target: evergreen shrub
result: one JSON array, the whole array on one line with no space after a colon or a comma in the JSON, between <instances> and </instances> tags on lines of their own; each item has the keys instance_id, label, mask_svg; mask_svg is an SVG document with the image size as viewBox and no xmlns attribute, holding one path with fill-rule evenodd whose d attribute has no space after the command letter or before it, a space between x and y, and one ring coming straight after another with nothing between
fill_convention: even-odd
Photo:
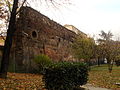
<instances>
[{"instance_id":1,"label":"evergreen shrub","mask_svg":"<svg viewBox=\"0 0 120 90\"><path fill-rule=\"evenodd\" d=\"M116 60L115 62L116 66L120 66L120 60Z\"/></svg>"},{"instance_id":2,"label":"evergreen shrub","mask_svg":"<svg viewBox=\"0 0 120 90\"><path fill-rule=\"evenodd\" d=\"M37 64L38 68L36 70L37 73L44 74L45 73L45 69L48 68L50 68L48 67L52 64L52 60L46 55L42 54L39 55L34 57L33 61Z\"/></svg>"},{"instance_id":3,"label":"evergreen shrub","mask_svg":"<svg viewBox=\"0 0 120 90\"><path fill-rule=\"evenodd\" d=\"M54 64L50 67L46 69L46 73L44 74L43 79L45 83L46 89L51 90L73 90L73 88L78 87L78 86L86 84L88 79L88 69L87 65L83 63L79 63L73 62L74 63L66 62L60 62L55 64Z\"/></svg>"}]
</instances>

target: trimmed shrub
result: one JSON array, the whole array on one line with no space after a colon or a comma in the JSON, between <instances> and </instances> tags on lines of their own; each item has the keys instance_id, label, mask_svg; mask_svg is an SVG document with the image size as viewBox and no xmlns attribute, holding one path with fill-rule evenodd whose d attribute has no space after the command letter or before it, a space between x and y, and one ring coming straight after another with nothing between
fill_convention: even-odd
<instances>
[{"instance_id":1,"label":"trimmed shrub","mask_svg":"<svg viewBox=\"0 0 120 90\"><path fill-rule=\"evenodd\" d=\"M49 68L46 69L46 72L44 76L43 75L43 79L45 83L46 89L51 90L73 90L73 88L78 86L86 84L88 79L88 68L86 64L82 63L77 63L73 62L75 63L65 62L61 62L57 63L53 65Z\"/></svg>"},{"instance_id":2,"label":"trimmed shrub","mask_svg":"<svg viewBox=\"0 0 120 90\"><path fill-rule=\"evenodd\" d=\"M115 62L116 66L120 66L120 60L116 60Z\"/></svg>"},{"instance_id":3,"label":"trimmed shrub","mask_svg":"<svg viewBox=\"0 0 120 90\"><path fill-rule=\"evenodd\" d=\"M36 69L36 73L37 72L41 74L44 74L45 73L45 69L49 67L52 63L52 60L47 56L43 54L40 55L36 56L35 56L33 60L37 65L39 67Z\"/></svg>"}]
</instances>

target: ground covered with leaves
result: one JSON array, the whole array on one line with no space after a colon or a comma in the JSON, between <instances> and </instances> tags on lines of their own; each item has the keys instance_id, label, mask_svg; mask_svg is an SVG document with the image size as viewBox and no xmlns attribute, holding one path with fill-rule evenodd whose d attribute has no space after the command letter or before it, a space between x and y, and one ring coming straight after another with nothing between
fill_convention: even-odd
<instances>
[{"instance_id":1,"label":"ground covered with leaves","mask_svg":"<svg viewBox=\"0 0 120 90\"><path fill-rule=\"evenodd\" d=\"M6 79L1 79L0 77L0 90L45 90L44 85L44 83L42 81L42 75L31 74L27 74L15 73L8 73L8 78Z\"/></svg>"},{"instance_id":2,"label":"ground covered with leaves","mask_svg":"<svg viewBox=\"0 0 120 90\"><path fill-rule=\"evenodd\" d=\"M110 73L109 74L107 65L103 65L99 66L100 67L96 66L92 67L90 72L89 73L89 79L88 83L92 84L93 86L100 87L109 88L113 90L120 90L120 86L116 85L116 83L120 83L120 67L114 66L113 69L112 73Z\"/></svg>"},{"instance_id":3,"label":"ground covered with leaves","mask_svg":"<svg viewBox=\"0 0 120 90\"><path fill-rule=\"evenodd\" d=\"M44 87L44 82L43 84L42 77L44 76L36 74L18 73L8 73L8 78L6 79L1 79L0 77L0 90L47 90ZM120 90L120 86L114 84L119 83L120 83L120 67L114 66L113 69L112 73L110 73L109 74L107 65L100 65L102 66L97 67L99 66L94 66L92 67L90 72L89 73L89 78L88 83L94 85L92 86L98 87L109 88L113 90Z\"/></svg>"}]
</instances>

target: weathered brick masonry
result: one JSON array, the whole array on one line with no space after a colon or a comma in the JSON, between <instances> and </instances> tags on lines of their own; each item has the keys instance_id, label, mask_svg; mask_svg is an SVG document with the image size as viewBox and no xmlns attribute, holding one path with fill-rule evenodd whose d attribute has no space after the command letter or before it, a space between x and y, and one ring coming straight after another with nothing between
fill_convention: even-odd
<instances>
[{"instance_id":1,"label":"weathered brick masonry","mask_svg":"<svg viewBox=\"0 0 120 90\"><path fill-rule=\"evenodd\" d=\"M45 16L40 13L29 7L23 7L21 10L19 17L17 21L17 29L14 35L13 41L13 45L11 50L13 59L15 62L15 68L17 71L24 70L22 69L29 71L32 66L34 66L33 60L34 56L38 55L42 53L47 55L55 61L68 60L72 60L71 45L73 41L73 39L76 35L75 33L69 30Z\"/></svg>"}]
</instances>

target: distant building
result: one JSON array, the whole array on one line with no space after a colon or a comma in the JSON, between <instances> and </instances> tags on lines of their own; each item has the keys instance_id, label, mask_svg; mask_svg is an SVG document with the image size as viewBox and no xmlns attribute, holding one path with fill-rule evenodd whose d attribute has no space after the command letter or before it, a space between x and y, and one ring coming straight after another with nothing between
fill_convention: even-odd
<instances>
[{"instance_id":1,"label":"distant building","mask_svg":"<svg viewBox=\"0 0 120 90\"><path fill-rule=\"evenodd\" d=\"M87 34L84 33L75 27L76 26L65 24L64 27L76 33L76 34L80 34L86 37L87 37Z\"/></svg>"}]
</instances>

